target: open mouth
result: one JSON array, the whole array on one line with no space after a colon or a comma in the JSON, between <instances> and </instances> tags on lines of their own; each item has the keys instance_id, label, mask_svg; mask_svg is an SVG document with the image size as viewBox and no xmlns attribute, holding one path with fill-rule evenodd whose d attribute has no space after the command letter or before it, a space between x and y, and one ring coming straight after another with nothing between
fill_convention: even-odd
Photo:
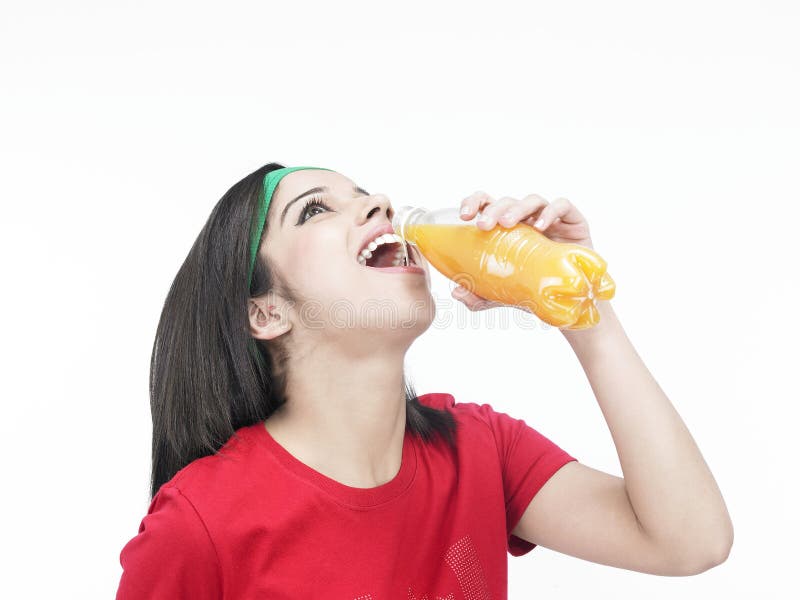
<instances>
[{"instance_id":1,"label":"open mouth","mask_svg":"<svg viewBox=\"0 0 800 600\"><path fill-rule=\"evenodd\" d=\"M375 268L382 268L404 266L404 241L397 235L388 233L379 236L364 248L357 258L358 263L364 266ZM409 265L418 265L412 245L405 243L408 255Z\"/></svg>"}]
</instances>

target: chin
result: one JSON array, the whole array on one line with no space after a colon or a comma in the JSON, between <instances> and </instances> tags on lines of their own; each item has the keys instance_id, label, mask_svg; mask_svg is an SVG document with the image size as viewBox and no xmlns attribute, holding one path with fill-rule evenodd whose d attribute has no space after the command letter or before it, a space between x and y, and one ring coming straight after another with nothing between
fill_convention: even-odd
<instances>
[{"instance_id":1,"label":"chin","mask_svg":"<svg viewBox=\"0 0 800 600\"><path fill-rule=\"evenodd\" d=\"M400 327L415 332L419 335L428 329L435 319L436 313L436 303L429 292L422 296L411 299L407 304L401 307L400 314Z\"/></svg>"}]
</instances>

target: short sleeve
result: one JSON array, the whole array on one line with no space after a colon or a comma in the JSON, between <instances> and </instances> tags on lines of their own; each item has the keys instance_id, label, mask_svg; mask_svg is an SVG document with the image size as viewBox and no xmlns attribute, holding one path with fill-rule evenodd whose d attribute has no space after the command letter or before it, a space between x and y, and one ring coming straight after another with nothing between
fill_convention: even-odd
<instances>
[{"instance_id":1,"label":"short sleeve","mask_svg":"<svg viewBox=\"0 0 800 600\"><path fill-rule=\"evenodd\" d=\"M493 431L502 467L503 484L506 508L507 548L511 556L521 556L533 549L536 545L512 534L529 504L536 494L552 475L566 463L578 460L555 443L520 419L511 418L508 414L496 411L488 404L481 404L479 408L480 413Z\"/></svg>"},{"instance_id":2,"label":"short sleeve","mask_svg":"<svg viewBox=\"0 0 800 600\"><path fill-rule=\"evenodd\" d=\"M189 500L173 485L164 485L153 499L146 515L141 522L138 534L123 547L119 558L123 571L115 600L137 600L170 598L176 600L219 600L222 596L222 590L219 561L212 541L201 518Z\"/></svg>"}]
</instances>

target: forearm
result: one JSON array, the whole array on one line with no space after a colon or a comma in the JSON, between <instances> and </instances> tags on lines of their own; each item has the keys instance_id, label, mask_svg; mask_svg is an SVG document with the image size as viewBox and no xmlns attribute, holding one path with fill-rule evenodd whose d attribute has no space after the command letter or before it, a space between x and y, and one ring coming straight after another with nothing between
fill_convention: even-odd
<instances>
[{"instance_id":1,"label":"forearm","mask_svg":"<svg viewBox=\"0 0 800 600\"><path fill-rule=\"evenodd\" d=\"M696 550L699 557L727 553L733 538L733 528L726 506L715 480L685 424L641 359L628 338L609 302L602 301L597 303L602 316L600 322L592 328L581 330L560 330L573 349L587 376L608 426L619 457L628 496L644 532L655 542L684 555Z\"/></svg>"}]
</instances>

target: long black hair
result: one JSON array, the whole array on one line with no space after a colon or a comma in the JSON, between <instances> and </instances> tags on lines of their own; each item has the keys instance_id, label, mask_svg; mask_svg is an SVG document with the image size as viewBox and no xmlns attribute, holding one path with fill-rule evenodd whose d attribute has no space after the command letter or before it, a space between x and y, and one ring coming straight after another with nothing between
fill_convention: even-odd
<instances>
[{"instance_id":1,"label":"long black hair","mask_svg":"<svg viewBox=\"0 0 800 600\"><path fill-rule=\"evenodd\" d=\"M216 453L239 428L263 421L285 401L285 379L286 348L279 338L269 341L257 340L250 335L247 300L278 288L290 298L293 292L263 259L256 259L251 286L247 287L251 225L264 198L263 180L267 173L285 166L278 163L269 163L237 182L218 201L180 268L169 290L160 316L151 356L149 387L153 429L150 498L180 470L196 459ZM441 437L453 448L456 425L452 413L420 404L412 384L404 377L406 401L406 428L427 443ZM265 223L262 240L268 229Z\"/></svg>"}]
</instances>

